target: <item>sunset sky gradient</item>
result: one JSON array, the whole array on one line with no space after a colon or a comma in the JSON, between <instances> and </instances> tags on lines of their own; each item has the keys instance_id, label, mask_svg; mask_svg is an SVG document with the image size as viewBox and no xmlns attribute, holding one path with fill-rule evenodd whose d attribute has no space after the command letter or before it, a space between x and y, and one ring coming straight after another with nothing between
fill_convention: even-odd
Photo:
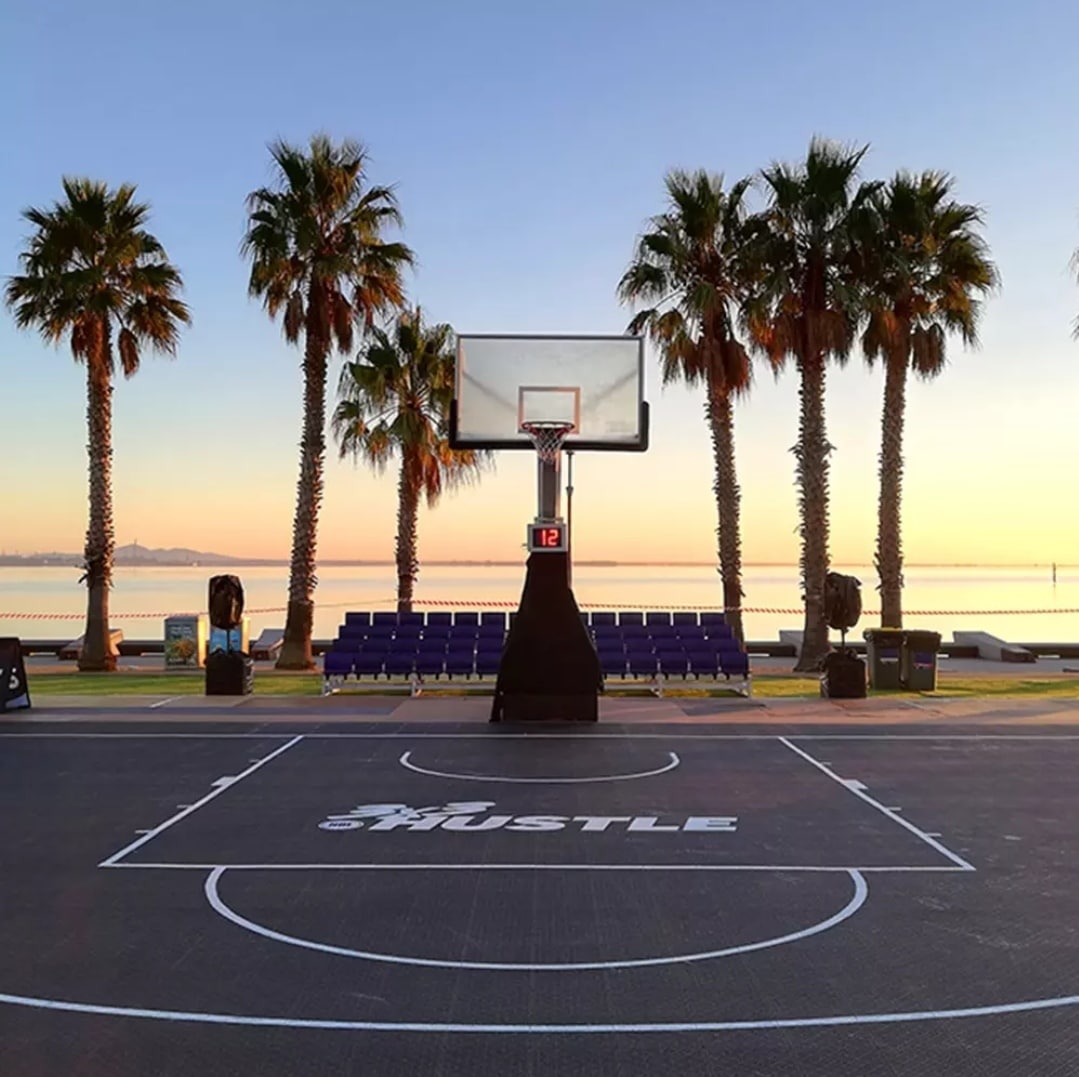
<instances>
[{"instance_id":1,"label":"sunset sky gradient","mask_svg":"<svg viewBox=\"0 0 1079 1077\"><path fill-rule=\"evenodd\" d=\"M246 268L239 256L246 193L270 178L267 142L277 136L303 142L315 130L362 139L371 149L371 179L395 184L419 267L409 290L431 320L448 320L461 332L621 333L629 318L614 293L643 220L662 209L662 175L671 166L712 168L734 179L776 159L797 159L814 133L871 146L865 176L932 167L954 173L959 197L983 204L1004 290L988 305L978 352L953 344L944 375L909 392L904 528L908 560L926 562L1079 562L1079 501L1071 487L1079 445L1079 344L1069 339L1079 297L1067 260L1079 240L1079 88L1073 63L1079 8L1041 0L1019 5L913 0L902 7L856 3L557 0L540 5L402 0L392 5L316 0L301 10L281 1L160 5L106 0L94 4L13 2L0 11L0 94L7 103L0 187L0 277L13 272L26 229L19 210L53 201L65 172L136 185L152 207L152 227L183 274L194 319L175 361L152 359L114 394L116 540L265 557L288 556L294 503L300 418L300 356L246 294ZM576 457L575 550L579 558L709 560L714 554L715 503L702 399L679 387L663 389L650 355L651 453ZM66 348L55 352L0 313L0 375L5 473L0 545L6 553L80 549L86 522L85 385ZM798 556L793 460L798 397L793 372L776 379L763 365L736 421L746 561L793 562ZM833 457L833 559L868 563L874 546L881 377L858 358L829 374L828 415ZM493 473L420 519L421 558L516 558L535 505L534 457L504 453ZM326 558L383 558L392 555L396 480L330 459L319 546Z\"/></svg>"}]
</instances>

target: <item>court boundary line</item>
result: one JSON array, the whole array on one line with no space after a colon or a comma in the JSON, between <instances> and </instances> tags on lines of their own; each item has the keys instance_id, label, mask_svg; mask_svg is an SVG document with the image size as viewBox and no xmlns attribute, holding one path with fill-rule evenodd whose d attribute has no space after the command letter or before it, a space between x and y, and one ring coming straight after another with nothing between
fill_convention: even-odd
<instances>
[{"instance_id":1,"label":"court boundary line","mask_svg":"<svg viewBox=\"0 0 1079 1077\"><path fill-rule=\"evenodd\" d=\"M743 864L655 864L535 863L383 863L235 863L119 862L97 865L102 868L134 870L191 870L207 872L219 869L231 871L543 871L680 872L865 873L925 873L934 874L967 873L968 869L950 865L765 865Z\"/></svg>"},{"instance_id":2,"label":"court boundary line","mask_svg":"<svg viewBox=\"0 0 1079 1077\"><path fill-rule=\"evenodd\" d=\"M950 850L939 841L928 834L892 809L887 807L870 795L853 779L844 779L827 765L793 743L786 736L778 736L778 740L789 749L852 794L918 838L959 867L960 870L972 872L976 871L975 867L962 857Z\"/></svg>"},{"instance_id":3,"label":"court boundary line","mask_svg":"<svg viewBox=\"0 0 1079 1077\"><path fill-rule=\"evenodd\" d=\"M789 730L785 733L683 733L676 729L657 733L534 733L480 732L472 733L419 731L371 732L334 732L290 729L281 731L265 730L260 732L170 731L99 731L87 732L31 731L0 731L0 739L197 739L216 740L237 739L282 740L297 737L309 740L360 739L410 739L423 740L446 739L480 739L484 740L527 739L616 740L774 740L782 737L793 740L914 741L1079 741L1079 733L1059 733L996 734L979 732L919 734L889 733L802 733Z\"/></svg>"},{"instance_id":4,"label":"court boundary line","mask_svg":"<svg viewBox=\"0 0 1079 1077\"><path fill-rule=\"evenodd\" d=\"M345 1020L226 1014L208 1012L164 1010L85 1003L0 993L0 1003L46 1010L108 1016L209 1024L318 1030L482 1034L607 1034L747 1031L903 1023L1005 1015L1063 1008L1079 1004L1079 995L1050 997L1019 1002L947 1009L771 1019L683 1022L601 1023L556 1024L412 1022Z\"/></svg>"},{"instance_id":5,"label":"court boundary line","mask_svg":"<svg viewBox=\"0 0 1079 1077\"><path fill-rule=\"evenodd\" d=\"M359 950L292 936L251 920L229 906L219 894L219 881L229 869L220 866L208 874L203 892L212 910L237 927L263 938L294 947L337 956L398 965L483 971L544 972L590 971L667 966L713 960L775 948L819 935L854 916L866 902L869 892L866 879L855 869L847 874L853 883L853 893L845 905L832 915L805 928L772 938L705 951L660 957L584 962L521 963L470 961L426 958Z\"/></svg>"},{"instance_id":6,"label":"court boundary line","mask_svg":"<svg viewBox=\"0 0 1079 1077\"><path fill-rule=\"evenodd\" d=\"M185 818L189 816L297 744L304 740L304 735L297 735L265 756L256 761L243 771L227 780L219 779L209 793L193 803L183 808L162 823L142 834L133 841L98 864L98 868L118 866L118 862Z\"/></svg>"}]
</instances>

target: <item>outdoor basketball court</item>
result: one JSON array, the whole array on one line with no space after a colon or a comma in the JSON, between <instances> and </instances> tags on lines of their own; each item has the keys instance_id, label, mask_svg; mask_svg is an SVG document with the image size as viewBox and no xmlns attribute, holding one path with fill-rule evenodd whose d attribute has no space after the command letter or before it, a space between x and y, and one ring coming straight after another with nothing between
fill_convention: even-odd
<instances>
[{"instance_id":1,"label":"outdoor basketball court","mask_svg":"<svg viewBox=\"0 0 1079 1077\"><path fill-rule=\"evenodd\" d=\"M1073 1073L1079 1068L1079 950L1074 791L1079 739L1065 727L1039 732L807 729L780 736L760 726L437 727L276 721L224 726L208 715L197 724L0 724L0 1069L5 1074L463 1073L905 1073Z\"/></svg>"}]
</instances>

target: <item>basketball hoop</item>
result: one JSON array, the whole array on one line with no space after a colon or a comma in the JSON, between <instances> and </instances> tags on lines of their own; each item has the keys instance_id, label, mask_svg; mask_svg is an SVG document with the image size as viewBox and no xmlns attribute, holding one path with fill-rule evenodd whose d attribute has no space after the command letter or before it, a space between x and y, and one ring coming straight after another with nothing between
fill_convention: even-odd
<instances>
[{"instance_id":1,"label":"basketball hoop","mask_svg":"<svg viewBox=\"0 0 1079 1077\"><path fill-rule=\"evenodd\" d=\"M576 429L574 423L546 421L523 422L519 428L530 437L540 460L549 464L555 462L561 449L565 437Z\"/></svg>"}]
</instances>

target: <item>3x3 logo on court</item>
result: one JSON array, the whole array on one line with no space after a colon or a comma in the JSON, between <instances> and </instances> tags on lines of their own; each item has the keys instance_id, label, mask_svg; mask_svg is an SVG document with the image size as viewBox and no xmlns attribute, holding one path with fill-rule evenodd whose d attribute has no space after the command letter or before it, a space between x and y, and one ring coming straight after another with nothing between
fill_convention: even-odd
<instances>
[{"instance_id":1,"label":"3x3 logo on court","mask_svg":"<svg viewBox=\"0 0 1079 1077\"><path fill-rule=\"evenodd\" d=\"M737 816L692 816L676 820L664 820L661 816L554 815L550 814L514 815L493 813L496 802L474 801L415 808L403 803L361 804L345 813L330 815L317 825L325 831L352 831L364 829L370 832L387 832L391 831L422 832L437 830L472 832L504 829L513 832L561 831L569 828L584 833L601 833L611 831L658 833L685 832L734 832L737 827Z\"/></svg>"}]
</instances>

